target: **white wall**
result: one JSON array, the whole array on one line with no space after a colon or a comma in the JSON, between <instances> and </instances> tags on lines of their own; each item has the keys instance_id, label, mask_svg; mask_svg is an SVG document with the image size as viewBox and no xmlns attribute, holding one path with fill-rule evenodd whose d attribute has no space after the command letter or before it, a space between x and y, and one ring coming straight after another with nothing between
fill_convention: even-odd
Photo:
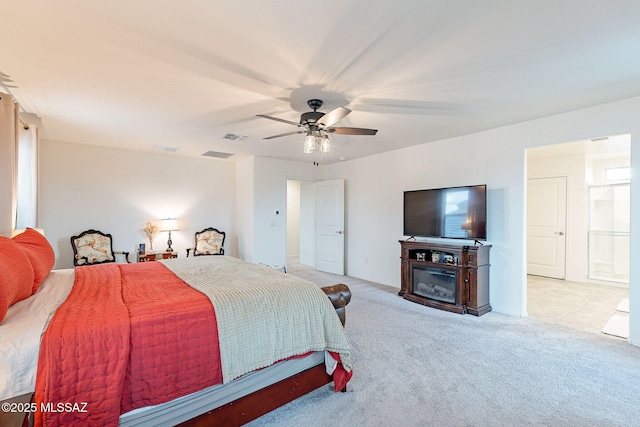
<instances>
[{"instance_id":1,"label":"white wall","mask_svg":"<svg viewBox=\"0 0 640 427\"><path fill-rule=\"evenodd\" d=\"M234 163L208 158L190 158L164 153L151 153L43 140L40 149L40 225L44 230L56 253L56 268L72 267L73 257L69 237L87 229L93 228L113 234L114 250L129 250L134 262L137 243L148 243L142 231L147 221L156 221L169 216L178 218L180 230L172 233L173 247L183 258L187 247L193 246L195 232L211 226L226 232L225 250L230 254L237 254L234 233L235 194L235 167ZM154 250L165 250L167 245L167 233L160 232L154 240Z\"/></svg>"},{"instance_id":2,"label":"white wall","mask_svg":"<svg viewBox=\"0 0 640 427\"><path fill-rule=\"evenodd\" d=\"M250 157L236 163L236 205L235 209L238 246L238 256L242 259L253 261L254 214L254 167L255 157Z\"/></svg>"},{"instance_id":3,"label":"white wall","mask_svg":"<svg viewBox=\"0 0 640 427\"><path fill-rule=\"evenodd\" d=\"M404 190L483 183L488 185L488 243L493 245L491 252L491 305L495 311L522 316L526 316L526 203L526 175L525 148L611 135L632 134L632 170L640 171L640 151L637 147L640 136L640 97L622 101L549 117L465 136L407 148L369 157L326 166L324 179L346 179L348 188L347 195L348 248L347 269L349 275L398 287L400 279L400 246L397 240L402 239L402 194ZM640 343L640 266L635 262L631 269L630 299L632 310L630 325L631 331L630 342ZM632 181L632 236L640 232L640 185L634 186ZM640 239L632 239L631 256L635 260L640 254Z\"/></svg>"}]
</instances>

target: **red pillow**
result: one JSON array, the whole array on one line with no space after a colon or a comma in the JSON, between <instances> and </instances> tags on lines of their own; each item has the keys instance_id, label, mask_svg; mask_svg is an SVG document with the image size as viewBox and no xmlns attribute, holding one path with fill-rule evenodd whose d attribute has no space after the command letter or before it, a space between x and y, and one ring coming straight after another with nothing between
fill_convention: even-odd
<instances>
[{"instance_id":1,"label":"red pillow","mask_svg":"<svg viewBox=\"0 0 640 427\"><path fill-rule=\"evenodd\" d=\"M14 241L8 237L0 236L0 323L4 318L9 306L28 297L32 294L32 289L34 281L34 271L28 257Z\"/></svg>"},{"instance_id":2,"label":"red pillow","mask_svg":"<svg viewBox=\"0 0 640 427\"><path fill-rule=\"evenodd\" d=\"M13 237L13 241L17 243L20 248L25 252L32 265L34 273L34 280L31 293L35 293L40 285L44 280L52 269L55 262L55 255L52 247L44 236L32 228L27 228L24 232Z\"/></svg>"}]
</instances>

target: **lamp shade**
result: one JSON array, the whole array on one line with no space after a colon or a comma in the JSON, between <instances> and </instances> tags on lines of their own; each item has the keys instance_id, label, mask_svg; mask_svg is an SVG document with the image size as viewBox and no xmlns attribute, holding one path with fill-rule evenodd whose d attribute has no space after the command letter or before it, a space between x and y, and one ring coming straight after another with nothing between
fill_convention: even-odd
<instances>
[{"instance_id":1,"label":"lamp shade","mask_svg":"<svg viewBox=\"0 0 640 427\"><path fill-rule=\"evenodd\" d=\"M165 219L161 219L161 230L164 231L178 231L177 219L173 218L169 218Z\"/></svg>"}]
</instances>

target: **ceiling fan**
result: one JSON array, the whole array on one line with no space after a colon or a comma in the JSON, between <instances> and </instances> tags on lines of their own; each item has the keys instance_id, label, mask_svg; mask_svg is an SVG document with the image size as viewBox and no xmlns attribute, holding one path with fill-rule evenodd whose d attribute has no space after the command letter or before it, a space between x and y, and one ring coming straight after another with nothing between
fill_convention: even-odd
<instances>
[{"instance_id":1,"label":"ceiling fan","mask_svg":"<svg viewBox=\"0 0 640 427\"><path fill-rule=\"evenodd\" d=\"M375 135L378 129L371 129L348 127L333 127L333 125L349 114L352 111L342 106L334 109L327 113L318 112L317 110L322 107L323 101L318 99L311 99L307 101L308 106L314 110L302 114L299 123L270 116L260 114L256 116L293 125L304 129L285 133L263 138L264 139L272 139L290 135L307 133L307 136L325 137L329 134L358 135Z\"/></svg>"}]
</instances>

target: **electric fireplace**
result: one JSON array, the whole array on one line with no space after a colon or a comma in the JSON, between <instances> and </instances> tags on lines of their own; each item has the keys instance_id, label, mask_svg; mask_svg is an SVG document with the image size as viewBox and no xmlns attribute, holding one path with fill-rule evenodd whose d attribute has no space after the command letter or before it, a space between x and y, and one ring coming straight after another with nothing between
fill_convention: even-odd
<instances>
[{"instance_id":1,"label":"electric fireplace","mask_svg":"<svg viewBox=\"0 0 640 427\"><path fill-rule=\"evenodd\" d=\"M452 304L456 304L456 272L435 268L425 267L413 265L413 293L423 297Z\"/></svg>"},{"instance_id":2,"label":"electric fireplace","mask_svg":"<svg viewBox=\"0 0 640 427\"><path fill-rule=\"evenodd\" d=\"M467 313L480 316L492 310L489 301L489 253L490 245L459 245L409 240L401 241L402 251L401 257L402 265L401 288L398 294L407 300L431 307L461 314Z\"/></svg>"}]
</instances>

